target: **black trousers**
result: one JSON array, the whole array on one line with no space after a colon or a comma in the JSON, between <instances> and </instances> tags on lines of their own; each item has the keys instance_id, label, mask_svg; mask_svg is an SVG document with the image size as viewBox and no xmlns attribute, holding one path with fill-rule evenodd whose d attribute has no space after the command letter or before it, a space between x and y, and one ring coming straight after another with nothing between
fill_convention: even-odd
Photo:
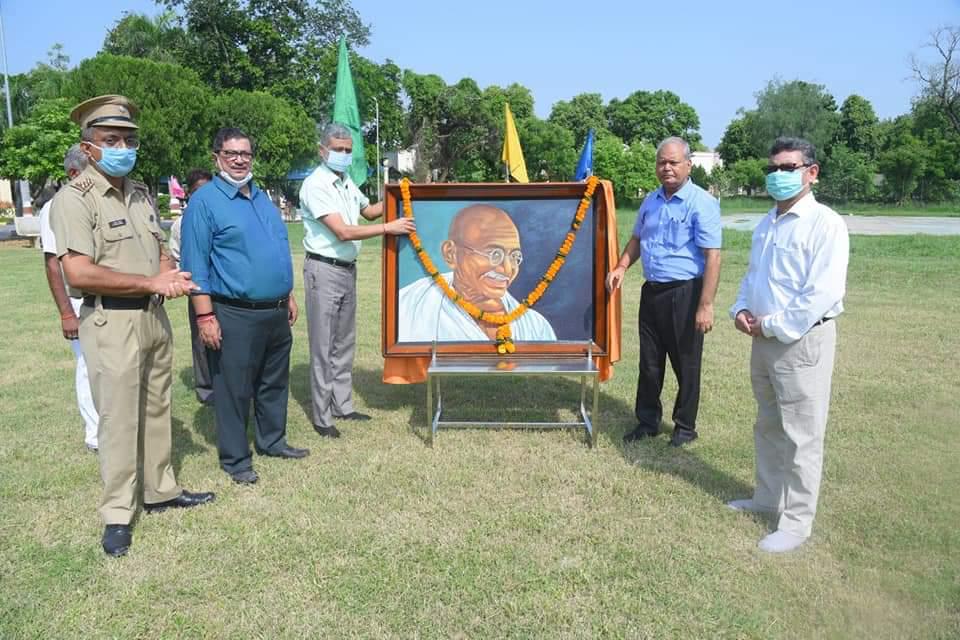
<instances>
[{"instance_id":1,"label":"black trousers","mask_svg":"<svg viewBox=\"0 0 960 640\"><path fill-rule=\"evenodd\" d=\"M194 379L196 398L202 403L206 403L213 395L212 382L205 347L200 337L196 319L196 314L192 304L188 302L188 317L190 328Z\"/></svg>"},{"instance_id":2,"label":"black trousers","mask_svg":"<svg viewBox=\"0 0 960 640\"><path fill-rule=\"evenodd\" d=\"M221 329L222 341L220 350L206 349L213 383L220 466L229 474L252 468L251 452L247 441L246 428L252 401L255 421L254 435L257 452L276 452L286 447L286 427L289 384L289 358L293 339L289 325L287 308L260 310L249 310L214 302L214 310Z\"/></svg>"},{"instance_id":3,"label":"black trousers","mask_svg":"<svg viewBox=\"0 0 960 640\"><path fill-rule=\"evenodd\" d=\"M702 277L690 280L664 283L646 282L642 288L639 312L639 370L635 410L639 429L652 433L658 433L662 414L661 396L667 356L678 381L678 392L672 416L676 432L695 432L699 404L703 335L695 329L695 317L702 289Z\"/></svg>"}]
</instances>

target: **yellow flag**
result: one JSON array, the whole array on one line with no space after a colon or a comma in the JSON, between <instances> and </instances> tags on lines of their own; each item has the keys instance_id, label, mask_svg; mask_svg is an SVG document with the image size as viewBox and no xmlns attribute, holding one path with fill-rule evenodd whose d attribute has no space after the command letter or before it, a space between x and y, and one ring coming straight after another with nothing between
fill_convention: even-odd
<instances>
[{"instance_id":1,"label":"yellow flag","mask_svg":"<svg viewBox=\"0 0 960 640\"><path fill-rule=\"evenodd\" d=\"M505 103L505 119L506 123L505 132L505 138L502 153L502 160L507 167L509 173L517 182L528 183L529 181L519 138L513 116L510 110L509 104Z\"/></svg>"}]
</instances>

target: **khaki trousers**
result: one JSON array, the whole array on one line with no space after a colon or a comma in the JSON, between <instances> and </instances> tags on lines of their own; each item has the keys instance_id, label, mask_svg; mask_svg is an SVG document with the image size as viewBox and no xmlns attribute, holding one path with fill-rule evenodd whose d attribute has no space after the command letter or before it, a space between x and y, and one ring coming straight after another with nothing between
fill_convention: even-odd
<instances>
[{"instance_id":1,"label":"khaki trousers","mask_svg":"<svg viewBox=\"0 0 960 640\"><path fill-rule=\"evenodd\" d=\"M129 524L135 514L138 496L138 467L142 466L143 499L145 503L156 503L172 499L181 493L171 463L171 421L170 410L172 371L172 331L163 307L151 304L148 310L122 310L82 307L80 319L80 341L87 364L94 403L99 414L99 463L104 489L99 511L105 524Z\"/></svg>"},{"instance_id":2,"label":"khaki trousers","mask_svg":"<svg viewBox=\"0 0 960 640\"><path fill-rule=\"evenodd\" d=\"M828 414L837 332L836 321L829 321L814 327L801 339L789 345L772 338L757 337L753 339L751 358L751 381L758 408L754 432L756 456L756 486L753 499L758 506L781 512L777 528L802 537L810 536L817 505L822 469L824 437Z\"/></svg>"}]
</instances>

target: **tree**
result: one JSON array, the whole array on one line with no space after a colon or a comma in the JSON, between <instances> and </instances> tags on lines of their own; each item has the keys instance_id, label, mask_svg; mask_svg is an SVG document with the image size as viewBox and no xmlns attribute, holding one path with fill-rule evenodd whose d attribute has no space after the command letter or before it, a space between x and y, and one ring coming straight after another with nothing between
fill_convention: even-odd
<instances>
[{"instance_id":1,"label":"tree","mask_svg":"<svg viewBox=\"0 0 960 640\"><path fill-rule=\"evenodd\" d=\"M932 32L929 40L924 47L935 50L938 58L934 63L924 63L915 55L910 59L913 75L920 85L921 96L931 101L943 115L954 131L960 135L960 58L960 26L944 26Z\"/></svg>"},{"instance_id":2,"label":"tree","mask_svg":"<svg viewBox=\"0 0 960 640\"><path fill-rule=\"evenodd\" d=\"M152 18L144 14L125 12L123 16L106 35L102 50L106 53L151 59L160 62L177 63L183 60L187 34L176 23L176 14L169 9Z\"/></svg>"},{"instance_id":3,"label":"tree","mask_svg":"<svg viewBox=\"0 0 960 640\"><path fill-rule=\"evenodd\" d=\"M875 168L866 153L853 150L841 143L834 146L830 157L824 162L820 175L817 196L828 202L845 203L854 200L867 200L873 197Z\"/></svg>"},{"instance_id":4,"label":"tree","mask_svg":"<svg viewBox=\"0 0 960 640\"><path fill-rule=\"evenodd\" d=\"M813 143L821 157L829 156L830 146L836 137L839 121L836 102L824 86L797 80L785 83L775 78L765 88L756 94L757 106L746 121L754 150L764 150L760 155L764 156L775 139L782 136L794 136L803 138Z\"/></svg>"},{"instance_id":5,"label":"tree","mask_svg":"<svg viewBox=\"0 0 960 640\"><path fill-rule=\"evenodd\" d=\"M216 130L224 126L238 127L253 138L256 144L256 154L253 170L259 184L272 188L282 188L291 169L301 166L316 158L317 152L316 125L303 108L264 92L249 92L234 90L216 95L211 108L213 128L209 131L204 149L208 152Z\"/></svg>"},{"instance_id":6,"label":"tree","mask_svg":"<svg viewBox=\"0 0 960 640\"><path fill-rule=\"evenodd\" d=\"M855 94L847 97L840 109L839 132L839 141L851 151L865 154L868 159L874 158L879 148L879 121L870 102L861 96Z\"/></svg>"},{"instance_id":7,"label":"tree","mask_svg":"<svg viewBox=\"0 0 960 640\"><path fill-rule=\"evenodd\" d=\"M56 43L48 52L48 63L39 63L29 72L9 77L11 107L14 124L20 123L27 118L37 103L43 100L49 100L61 97L67 75L66 68L70 58L64 54L62 45ZM5 101L0 101L0 134L7 128L6 107Z\"/></svg>"},{"instance_id":8,"label":"tree","mask_svg":"<svg viewBox=\"0 0 960 640\"><path fill-rule=\"evenodd\" d=\"M74 103L99 95L118 94L126 96L140 108L139 121L141 145L134 175L140 175L152 190L156 189L159 178L180 173L190 167L208 163L210 141L212 93L192 71L176 65L129 57L100 54L85 61L71 74L67 89Z\"/></svg>"},{"instance_id":9,"label":"tree","mask_svg":"<svg viewBox=\"0 0 960 640\"><path fill-rule=\"evenodd\" d=\"M741 110L741 115L730 122L727 127L719 144L716 149L725 164L731 165L740 160L751 158L758 156L758 150L754 148L748 121L750 115Z\"/></svg>"},{"instance_id":10,"label":"tree","mask_svg":"<svg viewBox=\"0 0 960 640\"><path fill-rule=\"evenodd\" d=\"M690 176L691 181L698 186L704 189L708 189L711 183L708 172L701 165L693 165L691 169Z\"/></svg>"},{"instance_id":11,"label":"tree","mask_svg":"<svg viewBox=\"0 0 960 640\"><path fill-rule=\"evenodd\" d=\"M696 111L672 92L662 90L650 92L640 90L635 92L622 101L615 99L611 100L606 110L610 131L628 143L642 141L655 145L665 138L671 136L680 136L692 145L700 142L699 128L700 124Z\"/></svg>"},{"instance_id":12,"label":"tree","mask_svg":"<svg viewBox=\"0 0 960 640\"><path fill-rule=\"evenodd\" d=\"M518 123L518 128L529 176L532 181L566 181L572 179L578 157L572 132L553 122L531 117Z\"/></svg>"},{"instance_id":13,"label":"tree","mask_svg":"<svg viewBox=\"0 0 960 640\"><path fill-rule=\"evenodd\" d=\"M878 167L884 177L883 188L888 198L899 204L903 204L912 197L927 166L927 148L912 132L913 119L909 116L900 116L890 124L885 149L878 155Z\"/></svg>"},{"instance_id":14,"label":"tree","mask_svg":"<svg viewBox=\"0 0 960 640\"><path fill-rule=\"evenodd\" d=\"M72 106L69 100L59 98L40 101L22 122L6 130L0 140L0 174L4 177L26 179L31 183L32 196L36 197L49 180L63 180L66 176L63 167L64 155L68 148L79 140L79 130L68 117Z\"/></svg>"},{"instance_id":15,"label":"tree","mask_svg":"<svg viewBox=\"0 0 960 640\"><path fill-rule=\"evenodd\" d=\"M225 89L264 90L308 106L308 111L314 114L313 105L318 101L316 89L325 49L344 34L353 46L368 45L370 30L348 0L161 0L168 9L177 12L179 24L187 34L180 62L196 71L205 83L215 88Z\"/></svg>"},{"instance_id":16,"label":"tree","mask_svg":"<svg viewBox=\"0 0 960 640\"><path fill-rule=\"evenodd\" d=\"M598 133L608 130L607 121L603 102L600 93L585 93L576 95L570 101L559 101L554 104L549 117L549 121L562 127L571 132L574 138L574 146L579 149L585 142L589 129L594 128Z\"/></svg>"},{"instance_id":17,"label":"tree","mask_svg":"<svg viewBox=\"0 0 960 640\"><path fill-rule=\"evenodd\" d=\"M747 195L754 195L756 192L765 188L765 174L764 169L767 163L766 159L762 158L746 158L738 161L728 167L727 175L729 179L729 184L732 189L738 192L741 190L746 191Z\"/></svg>"},{"instance_id":18,"label":"tree","mask_svg":"<svg viewBox=\"0 0 960 640\"><path fill-rule=\"evenodd\" d=\"M622 204L636 201L659 186L655 171L655 148L651 143L637 142L627 147L618 136L610 134L598 136L594 149L594 171L597 176L613 181L615 198Z\"/></svg>"}]
</instances>

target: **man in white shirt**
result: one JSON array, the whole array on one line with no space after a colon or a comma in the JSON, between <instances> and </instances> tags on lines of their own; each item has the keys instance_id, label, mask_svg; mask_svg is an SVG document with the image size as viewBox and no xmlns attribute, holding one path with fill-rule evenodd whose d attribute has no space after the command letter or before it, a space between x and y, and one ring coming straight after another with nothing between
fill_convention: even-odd
<instances>
[{"instance_id":1,"label":"man in white shirt","mask_svg":"<svg viewBox=\"0 0 960 640\"><path fill-rule=\"evenodd\" d=\"M509 293L508 288L518 275L522 259L519 233L514 223L504 211L487 204L476 204L467 207L458 212L451 223L447 239L441 245L442 258L453 271L440 274L462 298L491 313L511 313L520 303ZM494 341L498 325L478 322L447 297L430 276L426 276L399 290L398 342L461 341ZM539 312L529 309L510 325L514 341L556 341L556 335L548 321Z\"/></svg>"},{"instance_id":2,"label":"man in white shirt","mask_svg":"<svg viewBox=\"0 0 960 640\"><path fill-rule=\"evenodd\" d=\"M372 221L383 215L383 202L371 205L346 172L352 164L352 133L343 124L331 123L324 128L320 144L321 165L305 179L300 191L305 236L303 242L306 254L303 270L310 351L312 418L316 432L323 437L339 437L340 433L334 423L335 419L365 421L371 417L355 410L352 401L352 373L356 336L356 259L363 239L389 234L402 236L416 229L413 220L403 217L388 223L360 224L360 217Z\"/></svg>"},{"instance_id":3,"label":"man in white shirt","mask_svg":"<svg viewBox=\"0 0 960 640\"><path fill-rule=\"evenodd\" d=\"M96 452L98 448L98 429L99 417L94 404L86 364L78 338L79 312L82 301L81 292L69 290L65 282L62 269L57 254L57 243L50 222L52 199L43 205L39 215L40 221L41 243L47 280L51 294L60 314L63 337L68 340L76 359L75 384L78 407L85 426L85 443L88 450ZM87 157L80 149L80 144L74 144L67 152L64 159L64 168L69 179L73 179L87 167Z\"/></svg>"},{"instance_id":4,"label":"man in white shirt","mask_svg":"<svg viewBox=\"0 0 960 640\"><path fill-rule=\"evenodd\" d=\"M770 151L767 170L767 191L777 202L753 233L749 267L730 312L738 330L753 337L751 360L751 381L758 408L754 432L756 459L756 486L752 499L733 500L728 506L738 511L779 513L777 530L760 540L759 549L775 553L795 550L810 537L817 504L822 467L824 437L828 414L837 332L836 319L842 312L850 244L846 225L837 213L816 201L810 189L820 173L812 144L799 138L778 138Z\"/></svg>"}]
</instances>

